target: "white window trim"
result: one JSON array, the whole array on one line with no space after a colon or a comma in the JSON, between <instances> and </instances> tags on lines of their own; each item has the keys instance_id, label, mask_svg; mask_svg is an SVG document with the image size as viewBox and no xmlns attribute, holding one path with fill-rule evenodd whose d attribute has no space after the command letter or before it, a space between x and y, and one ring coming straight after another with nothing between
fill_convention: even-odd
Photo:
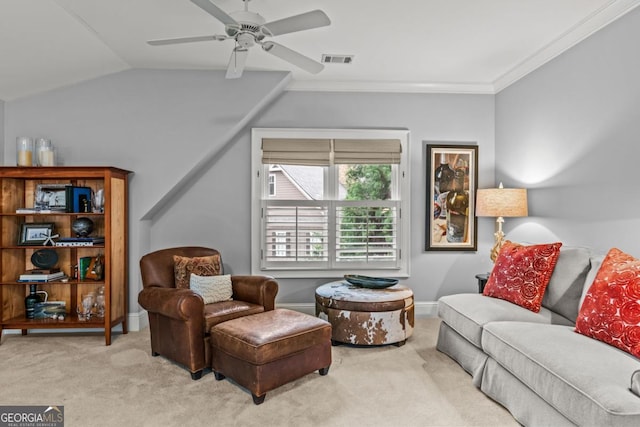
<instances>
[{"instance_id":1,"label":"white window trim","mask_svg":"<svg viewBox=\"0 0 640 427\"><path fill-rule=\"evenodd\" d=\"M346 274L359 274L380 277L394 277L399 278L408 277L410 272L410 227L411 223L410 212L409 133L407 129L304 129L270 128L253 128L252 132L251 145L252 184L251 195L252 199L251 236L251 268L252 274L262 275L266 274L278 278L338 278ZM331 270L323 269L314 270L278 269L261 269L261 214L262 206L261 199L263 192L268 190L269 181L267 176L263 178L263 167L261 155L261 146L263 138L336 139L400 139L402 146L401 161L398 167L398 182L402 196L401 203L402 227L400 231L402 239L400 250L400 259L399 268L363 270Z\"/></svg>"}]
</instances>

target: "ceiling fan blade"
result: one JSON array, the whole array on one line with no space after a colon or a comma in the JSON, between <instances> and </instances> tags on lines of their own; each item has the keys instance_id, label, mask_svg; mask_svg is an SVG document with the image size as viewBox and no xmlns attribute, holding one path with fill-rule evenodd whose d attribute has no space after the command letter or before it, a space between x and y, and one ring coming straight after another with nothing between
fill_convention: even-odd
<instances>
[{"instance_id":1,"label":"ceiling fan blade","mask_svg":"<svg viewBox=\"0 0 640 427\"><path fill-rule=\"evenodd\" d=\"M328 16L321 10L312 11L275 21L264 24L263 27L273 36L300 31L330 25L331 22Z\"/></svg>"},{"instance_id":2,"label":"ceiling fan blade","mask_svg":"<svg viewBox=\"0 0 640 427\"><path fill-rule=\"evenodd\" d=\"M232 25L239 26L238 22L224 11L214 4L207 0L190 0L195 4L213 16L226 25Z\"/></svg>"},{"instance_id":3,"label":"ceiling fan blade","mask_svg":"<svg viewBox=\"0 0 640 427\"><path fill-rule=\"evenodd\" d=\"M248 49L236 47L232 52L227 69L225 77L228 79L233 79L241 77L244 69L246 60L248 55Z\"/></svg>"},{"instance_id":4,"label":"ceiling fan blade","mask_svg":"<svg viewBox=\"0 0 640 427\"><path fill-rule=\"evenodd\" d=\"M323 70L324 65L310 58L299 53L274 42L268 42L262 43L262 48L267 52L297 66L302 69L311 73L316 74Z\"/></svg>"},{"instance_id":5,"label":"ceiling fan blade","mask_svg":"<svg viewBox=\"0 0 640 427\"><path fill-rule=\"evenodd\" d=\"M206 41L219 40L221 36L213 35L207 36L183 37L179 38L163 39L151 40L147 41L148 44L154 46L175 44L197 42Z\"/></svg>"},{"instance_id":6,"label":"ceiling fan blade","mask_svg":"<svg viewBox=\"0 0 640 427\"><path fill-rule=\"evenodd\" d=\"M281 34L293 33L297 31L309 30L313 28L323 27L332 23L326 13L318 9L310 12L303 13L286 18L264 24L261 28L265 28L270 35L274 36L278 36Z\"/></svg>"}]
</instances>

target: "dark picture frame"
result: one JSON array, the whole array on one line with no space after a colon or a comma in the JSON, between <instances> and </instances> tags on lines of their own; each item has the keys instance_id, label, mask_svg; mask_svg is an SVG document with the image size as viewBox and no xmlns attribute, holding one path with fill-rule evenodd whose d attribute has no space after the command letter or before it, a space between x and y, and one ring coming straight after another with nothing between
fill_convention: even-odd
<instances>
[{"instance_id":1,"label":"dark picture frame","mask_svg":"<svg viewBox=\"0 0 640 427\"><path fill-rule=\"evenodd\" d=\"M443 144L426 142L426 200L425 251L477 251L477 219L475 215L475 196L477 188L478 174L478 145L449 143Z\"/></svg>"},{"instance_id":2,"label":"dark picture frame","mask_svg":"<svg viewBox=\"0 0 640 427\"><path fill-rule=\"evenodd\" d=\"M31 245L37 246L38 245L43 245L53 233L54 227L54 223L23 223L21 226L21 232L18 241L18 245L26 246Z\"/></svg>"}]
</instances>

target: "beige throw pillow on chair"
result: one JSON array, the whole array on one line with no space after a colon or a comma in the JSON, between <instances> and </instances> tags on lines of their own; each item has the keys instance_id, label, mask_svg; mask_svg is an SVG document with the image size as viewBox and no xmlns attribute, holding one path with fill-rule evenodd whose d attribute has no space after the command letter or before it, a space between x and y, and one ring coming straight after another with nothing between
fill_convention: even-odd
<instances>
[{"instance_id":1,"label":"beige throw pillow on chair","mask_svg":"<svg viewBox=\"0 0 640 427\"><path fill-rule=\"evenodd\" d=\"M202 296L205 304L209 304L217 302L231 300L232 298L232 290L231 275L201 276L191 273L189 287L196 293Z\"/></svg>"}]
</instances>

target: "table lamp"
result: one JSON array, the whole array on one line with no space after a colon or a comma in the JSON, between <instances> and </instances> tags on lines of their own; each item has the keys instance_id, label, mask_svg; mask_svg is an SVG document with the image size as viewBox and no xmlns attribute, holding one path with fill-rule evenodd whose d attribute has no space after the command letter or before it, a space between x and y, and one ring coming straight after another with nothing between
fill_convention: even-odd
<instances>
[{"instance_id":1,"label":"table lamp","mask_svg":"<svg viewBox=\"0 0 640 427\"><path fill-rule=\"evenodd\" d=\"M528 216L527 197L527 189L506 188L500 183L499 188L481 189L477 189L476 208L476 216L481 217L497 217L496 221L498 229L495 234L495 243L491 251L490 258L494 263L503 244L504 234L502 230L502 225L504 222L504 217L521 217Z\"/></svg>"}]
</instances>

